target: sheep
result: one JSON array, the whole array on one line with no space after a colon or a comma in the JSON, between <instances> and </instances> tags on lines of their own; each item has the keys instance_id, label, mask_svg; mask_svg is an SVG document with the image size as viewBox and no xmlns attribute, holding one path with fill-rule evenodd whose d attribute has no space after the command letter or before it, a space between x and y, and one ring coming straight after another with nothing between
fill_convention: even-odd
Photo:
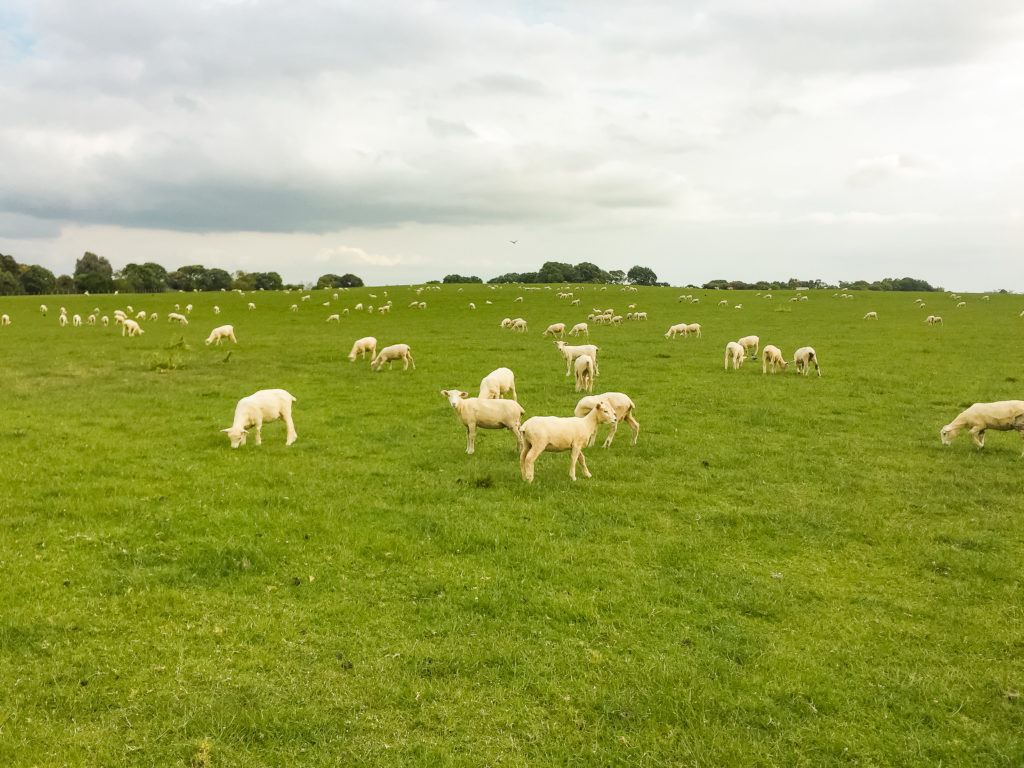
<instances>
[{"instance_id":1,"label":"sheep","mask_svg":"<svg viewBox=\"0 0 1024 768\"><path fill-rule=\"evenodd\" d=\"M446 397L466 428L467 436L466 454L473 454L475 449L476 428L495 429L509 429L515 436L517 453L523 450L523 439L520 432L520 421L525 409L515 401L499 399L468 397L468 393L456 390L441 390L441 394Z\"/></svg>"},{"instance_id":2,"label":"sheep","mask_svg":"<svg viewBox=\"0 0 1024 768\"><path fill-rule=\"evenodd\" d=\"M984 447L985 431L989 429L1000 431L1017 430L1024 439L1024 400L1010 400L987 403L975 403L961 413L950 423L941 428L940 437L943 445L950 445L953 438L963 430L968 429L973 441L979 449Z\"/></svg>"},{"instance_id":3,"label":"sheep","mask_svg":"<svg viewBox=\"0 0 1024 768\"><path fill-rule=\"evenodd\" d=\"M524 318L517 318L512 321L511 327L510 325L511 330L516 330L522 333L528 332L527 323Z\"/></svg>"},{"instance_id":4,"label":"sheep","mask_svg":"<svg viewBox=\"0 0 1024 768\"><path fill-rule=\"evenodd\" d=\"M742 345L737 342L728 342L725 352L725 370L729 370L730 361L733 366L733 370L737 370L742 364L745 359L745 351Z\"/></svg>"},{"instance_id":5,"label":"sheep","mask_svg":"<svg viewBox=\"0 0 1024 768\"><path fill-rule=\"evenodd\" d=\"M500 322L499 327L504 328L510 328L512 324L512 318L506 317Z\"/></svg>"},{"instance_id":6,"label":"sheep","mask_svg":"<svg viewBox=\"0 0 1024 768\"><path fill-rule=\"evenodd\" d=\"M185 310L186 308L186 314L191 314L191 313L193 309L193 305L191 304L187 304Z\"/></svg>"},{"instance_id":7,"label":"sheep","mask_svg":"<svg viewBox=\"0 0 1024 768\"><path fill-rule=\"evenodd\" d=\"M97 318L96 314L90 314L86 320L87 324L91 326L96 326Z\"/></svg>"},{"instance_id":8,"label":"sheep","mask_svg":"<svg viewBox=\"0 0 1024 768\"><path fill-rule=\"evenodd\" d=\"M615 424L617 420L614 410L608 403L602 400L583 417L531 417L520 428L523 439L523 448L520 454L521 477L528 483L533 483L536 458L544 451L553 452L571 451L570 478L575 482L577 461L581 462L585 478L592 477L582 451L596 431L599 423Z\"/></svg>"},{"instance_id":9,"label":"sheep","mask_svg":"<svg viewBox=\"0 0 1024 768\"><path fill-rule=\"evenodd\" d=\"M354 362L358 354L363 360L368 351L372 361L376 355L377 338L371 336L361 338L355 341L348 356L349 362Z\"/></svg>"},{"instance_id":10,"label":"sheep","mask_svg":"<svg viewBox=\"0 0 1024 768\"><path fill-rule=\"evenodd\" d=\"M956 304L956 308L961 308L966 306L966 302L965 301L961 301ZM924 307L924 304L920 305Z\"/></svg>"},{"instance_id":11,"label":"sheep","mask_svg":"<svg viewBox=\"0 0 1024 768\"><path fill-rule=\"evenodd\" d=\"M174 322L179 324L188 325L189 323L188 319L185 316L175 312L171 312L173 313L168 313L167 318L168 323Z\"/></svg>"},{"instance_id":12,"label":"sheep","mask_svg":"<svg viewBox=\"0 0 1024 768\"><path fill-rule=\"evenodd\" d=\"M135 315L135 320L145 320L147 316L146 310L139 310Z\"/></svg>"},{"instance_id":13,"label":"sheep","mask_svg":"<svg viewBox=\"0 0 1024 768\"><path fill-rule=\"evenodd\" d=\"M59 324L62 328L67 326L68 320L66 314L60 314L58 320Z\"/></svg>"},{"instance_id":14,"label":"sheep","mask_svg":"<svg viewBox=\"0 0 1024 768\"><path fill-rule=\"evenodd\" d=\"M566 377L572 373L572 367L576 358L584 354L588 355L593 359L594 365L594 376L599 375L599 369L597 355L599 348L594 345L585 345L571 346L566 344L566 342L560 340L555 342L560 352L567 362L567 368Z\"/></svg>"},{"instance_id":15,"label":"sheep","mask_svg":"<svg viewBox=\"0 0 1024 768\"><path fill-rule=\"evenodd\" d=\"M138 334L140 335L144 333L144 331L135 320L126 318L126 319L122 321L122 337L126 335L130 337L134 336Z\"/></svg>"},{"instance_id":16,"label":"sheep","mask_svg":"<svg viewBox=\"0 0 1024 768\"><path fill-rule=\"evenodd\" d=\"M473 310L477 309L475 303L471 302L469 302L469 308Z\"/></svg>"},{"instance_id":17,"label":"sheep","mask_svg":"<svg viewBox=\"0 0 1024 768\"><path fill-rule=\"evenodd\" d=\"M326 322L328 323L333 322L340 323L340 314L332 314L327 317Z\"/></svg>"},{"instance_id":18,"label":"sheep","mask_svg":"<svg viewBox=\"0 0 1024 768\"><path fill-rule=\"evenodd\" d=\"M574 363L575 381L575 392L584 391L593 392L594 367L594 360L588 355L584 354L577 357Z\"/></svg>"},{"instance_id":19,"label":"sheep","mask_svg":"<svg viewBox=\"0 0 1024 768\"><path fill-rule=\"evenodd\" d=\"M878 320L877 312L871 311L865 314L862 319L865 320L871 319Z\"/></svg>"},{"instance_id":20,"label":"sheep","mask_svg":"<svg viewBox=\"0 0 1024 768\"><path fill-rule=\"evenodd\" d=\"M221 431L226 432L230 439L232 448L237 448L241 445L245 445L249 426L255 426L255 445L261 445L261 430L263 423L281 419L286 424L286 446L293 444L297 438L292 416L292 403L297 399L283 389L260 390L249 396L241 398L237 403L232 426Z\"/></svg>"},{"instance_id":21,"label":"sheep","mask_svg":"<svg viewBox=\"0 0 1024 768\"><path fill-rule=\"evenodd\" d=\"M735 307L733 308L738 310L743 308L743 306L742 304L738 304L734 306Z\"/></svg>"},{"instance_id":22,"label":"sheep","mask_svg":"<svg viewBox=\"0 0 1024 768\"><path fill-rule=\"evenodd\" d=\"M755 335L750 335L739 339L738 343L743 347L745 352L749 352L752 347L755 351L751 355L751 359L756 359L759 348L759 337Z\"/></svg>"},{"instance_id":23,"label":"sheep","mask_svg":"<svg viewBox=\"0 0 1024 768\"><path fill-rule=\"evenodd\" d=\"M513 300L513 303L520 302L524 301L523 300L523 296L520 296Z\"/></svg>"},{"instance_id":24,"label":"sheep","mask_svg":"<svg viewBox=\"0 0 1024 768\"><path fill-rule=\"evenodd\" d=\"M427 308L427 303L422 301L418 303L418 308L422 310Z\"/></svg>"},{"instance_id":25,"label":"sheep","mask_svg":"<svg viewBox=\"0 0 1024 768\"><path fill-rule=\"evenodd\" d=\"M931 325L942 324L942 320L941 316L928 315L924 322Z\"/></svg>"},{"instance_id":26,"label":"sheep","mask_svg":"<svg viewBox=\"0 0 1024 768\"><path fill-rule=\"evenodd\" d=\"M577 336L583 334L589 337L589 328L587 322L582 322L573 326L571 330L567 334Z\"/></svg>"},{"instance_id":27,"label":"sheep","mask_svg":"<svg viewBox=\"0 0 1024 768\"><path fill-rule=\"evenodd\" d=\"M9 315L3 314L0 318L0 325L9 326L11 322Z\"/></svg>"},{"instance_id":28,"label":"sheep","mask_svg":"<svg viewBox=\"0 0 1024 768\"><path fill-rule=\"evenodd\" d=\"M249 311L253 311L256 307L254 303L252 302L248 302L247 307Z\"/></svg>"},{"instance_id":29,"label":"sheep","mask_svg":"<svg viewBox=\"0 0 1024 768\"><path fill-rule=\"evenodd\" d=\"M45 316L48 311L48 306L44 304L40 304L39 309L40 313Z\"/></svg>"},{"instance_id":30,"label":"sheep","mask_svg":"<svg viewBox=\"0 0 1024 768\"><path fill-rule=\"evenodd\" d=\"M77 313L73 315L72 322L73 327L80 327L82 324L82 317Z\"/></svg>"},{"instance_id":31,"label":"sheep","mask_svg":"<svg viewBox=\"0 0 1024 768\"><path fill-rule=\"evenodd\" d=\"M630 427L632 431L631 445L636 445L640 427L633 414L636 405L627 395L617 392L608 392L598 395L585 396L578 402L574 411L575 416L582 417L595 408L598 402L603 402L611 407L616 417L616 422L612 423L610 431L602 447L607 448L611 446L619 423L625 421ZM594 445L596 434L596 429L586 445L590 446Z\"/></svg>"},{"instance_id":32,"label":"sheep","mask_svg":"<svg viewBox=\"0 0 1024 768\"><path fill-rule=\"evenodd\" d=\"M772 374L776 373L779 367L785 369L789 365L784 359L780 349L773 345L767 345L762 352L762 374L767 373L770 367Z\"/></svg>"},{"instance_id":33,"label":"sheep","mask_svg":"<svg viewBox=\"0 0 1024 768\"><path fill-rule=\"evenodd\" d=\"M214 328L211 332L209 336L205 341L206 346L214 343L219 346L222 339L228 339L237 344L232 325L224 325Z\"/></svg>"},{"instance_id":34,"label":"sheep","mask_svg":"<svg viewBox=\"0 0 1024 768\"><path fill-rule=\"evenodd\" d=\"M667 339L673 338L679 335L686 336L687 323L681 323L671 326L663 336Z\"/></svg>"},{"instance_id":35,"label":"sheep","mask_svg":"<svg viewBox=\"0 0 1024 768\"><path fill-rule=\"evenodd\" d=\"M642 312L636 312L634 316L634 320L639 320L646 321L648 318L647 312L646 311Z\"/></svg>"},{"instance_id":36,"label":"sheep","mask_svg":"<svg viewBox=\"0 0 1024 768\"><path fill-rule=\"evenodd\" d=\"M501 367L493 371L481 380L479 394L479 399L501 399L506 392L511 392L512 400L517 401L517 395L515 387L515 380L513 372L508 367Z\"/></svg>"},{"instance_id":37,"label":"sheep","mask_svg":"<svg viewBox=\"0 0 1024 768\"><path fill-rule=\"evenodd\" d=\"M384 348L376 356L371 363L371 370L376 371L382 370L383 364L388 363L390 370L393 366L393 361L399 359L403 360L403 370L407 370L411 362L414 371L416 367L411 354L411 350L409 344L395 344Z\"/></svg>"},{"instance_id":38,"label":"sheep","mask_svg":"<svg viewBox=\"0 0 1024 768\"><path fill-rule=\"evenodd\" d=\"M718 306L728 306L728 302L729 303L727 299L723 299L718 302Z\"/></svg>"},{"instance_id":39,"label":"sheep","mask_svg":"<svg viewBox=\"0 0 1024 768\"><path fill-rule=\"evenodd\" d=\"M685 336L694 333L699 340L701 337L701 325L698 323L691 323L686 326Z\"/></svg>"},{"instance_id":40,"label":"sheep","mask_svg":"<svg viewBox=\"0 0 1024 768\"><path fill-rule=\"evenodd\" d=\"M821 377L821 373L815 351L812 347L801 347L795 353L793 361L796 367L797 372L808 376L810 364L813 363L819 377Z\"/></svg>"},{"instance_id":41,"label":"sheep","mask_svg":"<svg viewBox=\"0 0 1024 768\"><path fill-rule=\"evenodd\" d=\"M154 312L149 315L149 320L154 322L158 320L158 313Z\"/></svg>"},{"instance_id":42,"label":"sheep","mask_svg":"<svg viewBox=\"0 0 1024 768\"><path fill-rule=\"evenodd\" d=\"M176 312L179 312L181 308L179 303L175 303L174 308Z\"/></svg>"},{"instance_id":43,"label":"sheep","mask_svg":"<svg viewBox=\"0 0 1024 768\"><path fill-rule=\"evenodd\" d=\"M219 315L221 311L218 305L214 305L213 310L215 315Z\"/></svg>"},{"instance_id":44,"label":"sheep","mask_svg":"<svg viewBox=\"0 0 1024 768\"><path fill-rule=\"evenodd\" d=\"M542 334L542 338L550 334L554 336L555 335L562 337L565 337L565 323L555 323L548 326L548 327Z\"/></svg>"},{"instance_id":45,"label":"sheep","mask_svg":"<svg viewBox=\"0 0 1024 768\"><path fill-rule=\"evenodd\" d=\"M109 324L109 317L105 315L101 317L101 321L104 327L107 327Z\"/></svg>"},{"instance_id":46,"label":"sheep","mask_svg":"<svg viewBox=\"0 0 1024 768\"><path fill-rule=\"evenodd\" d=\"M581 302L580 299L574 299L569 303L574 306L579 306Z\"/></svg>"},{"instance_id":47,"label":"sheep","mask_svg":"<svg viewBox=\"0 0 1024 768\"><path fill-rule=\"evenodd\" d=\"M291 312L298 312L298 305L296 304L292 304L289 308Z\"/></svg>"}]
</instances>

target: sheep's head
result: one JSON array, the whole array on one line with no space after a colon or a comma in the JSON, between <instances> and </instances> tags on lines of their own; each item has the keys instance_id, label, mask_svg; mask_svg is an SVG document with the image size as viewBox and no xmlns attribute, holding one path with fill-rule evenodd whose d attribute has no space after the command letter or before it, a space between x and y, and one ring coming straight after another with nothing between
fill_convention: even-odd
<instances>
[{"instance_id":1,"label":"sheep's head","mask_svg":"<svg viewBox=\"0 0 1024 768\"><path fill-rule=\"evenodd\" d=\"M441 390L441 394L446 397L453 408L457 407L458 402L463 398L468 397L468 393L457 390Z\"/></svg>"},{"instance_id":2,"label":"sheep's head","mask_svg":"<svg viewBox=\"0 0 1024 768\"><path fill-rule=\"evenodd\" d=\"M956 433L951 423L943 427L940 431L940 438L943 445L950 445Z\"/></svg>"},{"instance_id":3,"label":"sheep's head","mask_svg":"<svg viewBox=\"0 0 1024 768\"><path fill-rule=\"evenodd\" d=\"M614 424L617 420L614 410L608 402L602 399L597 406L599 423L605 423Z\"/></svg>"},{"instance_id":4,"label":"sheep's head","mask_svg":"<svg viewBox=\"0 0 1024 768\"><path fill-rule=\"evenodd\" d=\"M231 447L236 448L241 445L245 445L248 432L246 429L239 427L232 427L221 430L223 432L227 433L231 441Z\"/></svg>"}]
</instances>

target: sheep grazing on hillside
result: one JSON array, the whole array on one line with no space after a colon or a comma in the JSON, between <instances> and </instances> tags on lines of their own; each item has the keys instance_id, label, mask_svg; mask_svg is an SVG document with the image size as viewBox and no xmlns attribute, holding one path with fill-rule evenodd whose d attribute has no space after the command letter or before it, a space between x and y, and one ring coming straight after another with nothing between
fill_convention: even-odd
<instances>
[{"instance_id":1,"label":"sheep grazing on hillside","mask_svg":"<svg viewBox=\"0 0 1024 768\"><path fill-rule=\"evenodd\" d=\"M512 321L510 328L519 332L524 333L528 330L527 326L527 322L522 318L517 318Z\"/></svg>"},{"instance_id":2,"label":"sheep grazing on hillside","mask_svg":"<svg viewBox=\"0 0 1024 768\"><path fill-rule=\"evenodd\" d=\"M512 400L517 401L517 395L515 387L515 379L513 371L506 367L501 367L493 371L481 380L479 395L479 399L501 399L506 392L511 392Z\"/></svg>"},{"instance_id":3,"label":"sheep grazing on hillside","mask_svg":"<svg viewBox=\"0 0 1024 768\"><path fill-rule=\"evenodd\" d=\"M466 454L473 454L475 449L476 428L493 429L509 429L515 435L517 452L523 449L523 441L520 432L520 421L525 409L513 400L468 397L468 393L456 390L441 390L441 394L446 397L466 428L467 434Z\"/></svg>"},{"instance_id":4,"label":"sheep grazing on hillside","mask_svg":"<svg viewBox=\"0 0 1024 768\"><path fill-rule=\"evenodd\" d=\"M73 327L78 327L82 326L82 319L80 315L76 313L72 318L72 323Z\"/></svg>"},{"instance_id":5,"label":"sheep grazing on hillside","mask_svg":"<svg viewBox=\"0 0 1024 768\"><path fill-rule=\"evenodd\" d=\"M664 335L666 339L673 338L679 335L686 336L686 330L688 326L685 322L671 326Z\"/></svg>"},{"instance_id":6,"label":"sheep grazing on hillside","mask_svg":"<svg viewBox=\"0 0 1024 768\"><path fill-rule=\"evenodd\" d=\"M371 362L376 355L377 338L371 336L361 338L355 341L348 356L349 362L354 362L358 354L364 360L367 352L370 354Z\"/></svg>"},{"instance_id":7,"label":"sheep grazing on hillside","mask_svg":"<svg viewBox=\"0 0 1024 768\"><path fill-rule=\"evenodd\" d=\"M506 317L499 324L501 328L510 328L513 322L511 318Z\"/></svg>"},{"instance_id":8,"label":"sheep grazing on hillside","mask_svg":"<svg viewBox=\"0 0 1024 768\"><path fill-rule=\"evenodd\" d=\"M390 370L393 366L393 362L400 359L403 360L403 370L407 370L411 362L414 371L416 367L411 352L410 345L402 343L393 345L383 348L371 362L371 370L376 371L382 370L383 364L387 363Z\"/></svg>"},{"instance_id":9,"label":"sheep grazing on hillside","mask_svg":"<svg viewBox=\"0 0 1024 768\"><path fill-rule=\"evenodd\" d=\"M215 315L219 315L221 310L220 309L218 305L214 305L213 310Z\"/></svg>"},{"instance_id":10,"label":"sheep grazing on hillside","mask_svg":"<svg viewBox=\"0 0 1024 768\"><path fill-rule=\"evenodd\" d=\"M40 304L39 309L40 313L45 316L48 311L48 306L44 304Z\"/></svg>"},{"instance_id":11,"label":"sheep grazing on hillside","mask_svg":"<svg viewBox=\"0 0 1024 768\"><path fill-rule=\"evenodd\" d=\"M255 309L256 305L252 302L248 302L247 307L250 311Z\"/></svg>"},{"instance_id":12,"label":"sheep grazing on hillside","mask_svg":"<svg viewBox=\"0 0 1024 768\"><path fill-rule=\"evenodd\" d=\"M701 332L702 326L698 323L691 323L686 326L686 330L684 335L695 334L698 339L702 338L701 337Z\"/></svg>"},{"instance_id":13,"label":"sheep grazing on hillside","mask_svg":"<svg viewBox=\"0 0 1024 768\"><path fill-rule=\"evenodd\" d=\"M738 343L744 348L745 352L749 352L752 347L754 351L751 355L751 359L756 359L759 348L759 337L755 335L751 335L739 339Z\"/></svg>"},{"instance_id":14,"label":"sheep grazing on hillside","mask_svg":"<svg viewBox=\"0 0 1024 768\"><path fill-rule=\"evenodd\" d=\"M614 424L617 420L613 408L605 402L599 401L584 417L533 417L524 422L520 430L523 438L523 448L520 454L520 462L522 477L528 483L533 483L536 458L543 452L556 452L571 451L570 478L575 482L577 462L581 463L585 477L592 477L585 460L582 450L591 440L600 422Z\"/></svg>"},{"instance_id":15,"label":"sheep grazing on hillside","mask_svg":"<svg viewBox=\"0 0 1024 768\"><path fill-rule=\"evenodd\" d=\"M588 355L593 359L595 371L595 376L599 374L597 355L599 348L594 345L585 345L571 346L560 340L554 342L567 363L567 368L566 377L572 374L574 360L584 354Z\"/></svg>"},{"instance_id":16,"label":"sheep grazing on hillside","mask_svg":"<svg viewBox=\"0 0 1024 768\"><path fill-rule=\"evenodd\" d=\"M66 327L68 323L68 319L66 314L63 313L59 315L58 321L60 327Z\"/></svg>"},{"instance_id":17,"label":"sheep grazing on hillside","mask_svg":"<svg viewBox=\"0 0 1024 768\"><path fill-rule=\"evenodd\" d=\"M232 426L221 431L226 432L231 440L231 447L236 448L246 444L246 438L249 433L249 427L255 427L254 439L255 445L261 445L261 430L263 423L280 419L286 424L286 446L293 444L297 438L292 416L292 403L297 399L283 389L259 390L251 395L240 399L237 403Z\"/></svg>"},{"instance_id":18,"label":"sheep grazing on hillside","mask_svg":"<svg viewBox=\"0 0 1024 768\"><path fill-rule=\"evenodd\" d=\"M865 314L862 319L865 320L871 319L878 320L877 312L871 311Z\"/></svg>"},{"instance_id":19,"label":"sheep grazing on hillside","mask_svg":"<svg viewBox=\"0 0 1024 768\"><path fill-rule=\"evenodd\" d=\"M928 315L924 322L930 325L942 324L942 320L941 316Z\"/></svg>"},{"instance_id":20,"label":"sheep grazing on hillside","mask_svg":"<svg viewBox=\"0 0 1024 768\"><path fill-rule=\"evenodd\" d=\"M762 352L762 374L767 373L770 367L772 374L777 372L779 368L784 369L789 365L784 359L780 349L773 345L767 345Z\"/></svg>"},{"instance_id":21,"label":"sheep grazing on hillside","mask_svg":"<svg viewBox=\"0 0 1024 768\"><path fill-rule=\"evenodd\" d=\"M542 334L542 338L548 335L564 337L566 330L566 324L561 322L549 325L547 329Z\"/></svg>"},{"instance_id":22,"label":"sheep grazing on hillside","mask_svg":"<svg viewBox=\"0 0 1024 768\"><path fill-rule=\"evenodd\" d=\"M340 323L340 315L336 313L328 316L326 320L327 324L331 322Z\"/></svg>"},{"instance_id":23,"label":"sheep grazing on hillside","mask_svg":"<svg viewBox=\"0 0 1024 768\"><path fill-rule=\"evenodd\" d=\"M589 412L595 408L598 402L603 402L611 407L616 417L616 421L611 424L611 428L607 437L603 444L604 449L611 446L619 423L624 422L628 424L632 431L631 445L636 445L638 437L640 426L633 414L636 405L627 395L617 392L608 392L597 395L592 395L581 398L574 411L575 416L580 417L586 416ZM596 429L588 443L588 447L595 443Z\"/></svg>"},{"instance_id":24,"label":"sheep grazing on hillside","mask_svg":"<svg viewBox=\"0 0 1024 768\"><path fill-rule=\"evenodd\" d=\"M574 325L567 335L572 335L577 336L581 334L585 335L589 338L589 328L587 322L581 322Z\"/></svg>"},{"instance_id":25,"label":"sheep grazing on hillside","mask_svg":"<svg viewBox=\"0 0 1024 768\"><path fill-rule=\"evenodd\" d=\"M167 319L168 323L173 322L185 325L189 324L188 320L185 316L175 312L172 312L167 314Z\"/></svg>"},{"instance_id":26,"label":"sheep grazing on hillside","mask_svg":"<svg viewBox=\"0 0 1024 768\"><path fill-rule=\"evenodd\" d=\"M0 325L7 326L11 325L11 320L8 314L0 315Z\"/></svg>"},{"instance_id":27,"label":"sheep grazing on hillside","mask_svg":"<svg viewBox=\"0 0 1024 768\"><path fill-rule=\"evenodd\" d=\"M577 357L574 363L575 383L575 392L584 391L592 392L593 388L594 374L594 363L593 358L585 354Z\"/></svg>"},{"instance_id":28,"label":"sheep grazing on hillside","mask_svg":"<svg viewBox=\"0 0 1024 768\"><path fill-rule=\"evenodd\" d=\"M109 324L109 317L105 315L101 317L101 321L104 327L107 327Z\"/></svg>"},{"instance_id":29,"label":"sheep grazing on hillside","mask_svg":"<svg viewBox=\"0 0 1024 768\"><path fill-rule=\"evenodd\" d=\"M728 342L725 352L725 370L727 371L731 362L734 370L738 370L744 361L746 356L744 348L738 342Z\"/></svg>"},{"instance_id":30,"label":"sheep grazing on hillside","mask_svg":"<svg viewBox=\"0 0 1024 768\"><path fill-rule=\"evenodd\" d=\"M87 318L86 323L91 326L95 326L97 321L97 316L94 314L90 314Z\"/></svg>"},{"instance_id":31,"label":"sheep grazing on hillside","mask_svg":"<svg viewBox=\"0 0 1024 768\"><path fill-rule=\"evenodd\" d=\"M214 343L219 346L223 339L228 339L237 344L232 325L224 325L214 328L211 332L209 336L205 341L206 346Z\"/></svg>"},{"instance_id":32,"label":"sheep grazing on hillside","mask_svg":"<svg viewBox=\"0 0 1024 768\"><path fill-rule=\"evenodd\" d=\"M122 336L126 335L130 337L143 334L144 331L135 320L126 318L122 322Z\"/></svg>"},{"instance_id":33,"label":"sheep grazing on hillside","mask_svg":"<svg viewBox=\"0 0 1024 768\"><path fill-rule=\"evenodd\" d=\"M809 374L810 365L813 363L819 377L821 377L821 373L817 357L815 351L812 347L801 347L795 353L794 358L794 362L797 372L805 375Z\"/></svg>"},{"instance_id":34,"label":"sheep grazing on hillside","mask_svg":"<svg viewBox=\"0 0 1024 768\"><path fill-rule=\"evenodd\" d=\"M961 413L950 423L941 428L940 434L941 442L945 445L951 444L953 438L966 428L979 449L984 447L985 431L989 429L1000 431L1017 430L1024 437L1024 401L1017 400L986 403L975 403Z\"/></svg>"}]
</instances>

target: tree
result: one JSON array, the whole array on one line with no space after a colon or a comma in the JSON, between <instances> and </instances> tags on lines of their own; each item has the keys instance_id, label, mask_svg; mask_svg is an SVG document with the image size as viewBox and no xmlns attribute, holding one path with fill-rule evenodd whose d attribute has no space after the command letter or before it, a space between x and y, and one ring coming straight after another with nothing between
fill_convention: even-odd
<instances>
[{"instance_id":1,"label":"tree","mask_svg":"<svg viewBox=\"0 0 1024 768\"><path fill-rule=\"evenodd\" d=\"M20 281L26 294L37 295L54 294L56 286L56 278L50 270L38 265L33 265L26 268L20 277Z\"/></svg>"},{"instance_id":2,"label":"tree","mask_svg":"<svg viewBox=\"0 0 1024 768\"><path fill-rule=\"evenodd\" d=\"M547 283L558 283L571 282L575 280L575 271L573 266L567 263L551 262L545 262L537 273L538 278L538 282Z\"/></svg>"},{"instance_id":3,"label":"tree","mask_svg":"<svg viewBox=\"0 0 1024 768\"><path fill-rule=\"evenodd\" d=\"M16 275L7 271L0 271L0 295L17 295L23 292L22 284Z\"/></svg>"},{"instance_id":4,"label":"tree","mask_svg":"<svg viewBox=\"0 0 1024 768\"><path fill-rule=\"evenodd\" d=\"M20 265L13 256L0 254L0 272L7 272L17 277L20 273Z\"/></svg>"},{"instance_id":5,"label":"tree","mask_svg":"<svg viewBox=\"0 0 1024 768\"><path fill-rule=\"evenodd\" d=\"M99 293L110 293L113 289L113 270L109 262L106 258L96 255L87 251L76 263L74 275L75 288L80 292Z\"/></svg>"},{"instance_id":6,"label":"tree","mask_svg":"<svg viewBox=\"0 0 1024 768\"><path fill-rule=\"evenodd\" d=\"M167 286L174 290L191 291L203 289L203 283L207 273L206 268L201 265L187 265L179 268L167 276Z\"/></svg>"},{"instance_id":7,"label":"tree","mask_svg":"<svg viewBox=\"0 0 1024 768\"><path fill-rule=\"evenodd\" d=\"M482 279L476 276L465 276L457 274L452 274L444 276L443 283L447 284L452 283L461 283L465 284L472 283L483 283Z\"/></svg>"},{"instance_id":8,"label":"tree","mask_svg":"<svg viewBox=\"0 0 1024 768\"><path fill-rule=\"evenodd\" d=\"M283 281L280 275L276 272L258 272L250 274L253 280L253 290L281 290L283 287Z\"/></svg>"},{"instance_id":9,"label":"tree","mask_svg":"<svg viewBox=\"0 0 1024 768\"><path fill-rule=\"evenodd\" d=\"M355 275L350 273L347 273L341 276L339 287L363 287L364 283L362 279Z\"/></svg>"},{"instance_id":10,"label":"tree","mask_svg":"<svg viewBox=\"0 0 1024 768\"><path fill-rule=\"evenodd\" d=\"M574 282L589 283L605 283L612 282L611 275L593 263L586 262L582 262L574 266Z\"/></svg>"},{"instance_id":11,"label":"tree","mask_svg":"<svg viewBox=\"0 0 1024 768\"><path fill-rule=\"evenodd\" d=\"M65 274L59 276L56 281L55 288L55 294L74 294L76 291L76 285L73 278L70 276Z\"/></svg>"},{"instance_id":12,"label":"tree","mask_svg":"<svg viewBox=\"0 0 1024 768\"><path fill-rule=\"evenodd\" d=\"M340 276L329 273L321 276L318 279L315 287L319 289L331 289L340 287Z\"/></svg>"},{"instance_id":13,"label":"tree","mask_svg":"<svg viewBox=\"0 0 1024 768\"><path fill-rule=\"evenodd\" d=\"M210 291L230 290L231 286L231 275L226 271L219 268L213 268L206 271L202 278L199 290Z\"/></svg>"},{"instance_id":14,"label":"tree","mask_svg":"<svg viewBox=\"0 0 1024 768\"><path fill-rule=\"evenodd\" d=\"M631 268L627 273L627 277L630 283L637 285L652 286L657 282L657 276L653 270L647 267L636 265Z\"/></svg>"},{"instance_id":15,"label":"tree","mask_svg":"<svg viewBox=\"0 0 1024 768\"><path fill-rule=\"evenodd\" d=\"M168 287L168 274L164 267L156 263L148 262L140 265L132 263L127 264L118 274L119 278L124 290L135 293L146 293L165 292Z\"/></svg>"},{"instance_id":16,"label":"tree","mask_svg":"<svg viewBox=\"0 0 1024 768\"><path fill-rule=\"evenodd\" d=\"M626 279L626 273L621 270L612 270L609 274L610 282L617 284L621 284L625 283Z\"/></svg>"}]
</instances>

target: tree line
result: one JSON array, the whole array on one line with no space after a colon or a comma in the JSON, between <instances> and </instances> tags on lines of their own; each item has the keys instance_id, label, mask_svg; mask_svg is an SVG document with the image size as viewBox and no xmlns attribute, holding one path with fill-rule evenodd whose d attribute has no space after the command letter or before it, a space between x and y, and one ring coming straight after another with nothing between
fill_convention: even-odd
<instances>
[{"instance_id":1,"label":"tree line","mask_svg":"<svg viewBox=\"0 0 1024 768\"><path fill-rule=\"evenodd\" d=\"M762 281L754 282L715 280L704 283L700 288L709 289L762 290L779 290L801 288L822 289L890 291L940 292L945 290L941 287L933 287L925 280L908 277L901 278L887 278L872 282L861 280L849 282L840 280L837 284L829 284L819 279L809 280L790 279L786 281Z\"/></svg>"},{"instance_id":2,"label":"tree line","mask_svg":"<svg viewBox=\"0 0 1024 768\"><path fill-rule=\"evenodd\" d=\"M593 263L583 262L575 265L550 261L545 263L535 272L511 272L497 276L488 280L489 284L516 283L589 283L647 285L669 285L666 283L659 283L655 272L647 267L636 265L627 272L619 270L605 271ZM483 283L482 279L476 276L464 276L456 274L449 274L443 279L442 283Z\"/></svg>"}]
</instances>

